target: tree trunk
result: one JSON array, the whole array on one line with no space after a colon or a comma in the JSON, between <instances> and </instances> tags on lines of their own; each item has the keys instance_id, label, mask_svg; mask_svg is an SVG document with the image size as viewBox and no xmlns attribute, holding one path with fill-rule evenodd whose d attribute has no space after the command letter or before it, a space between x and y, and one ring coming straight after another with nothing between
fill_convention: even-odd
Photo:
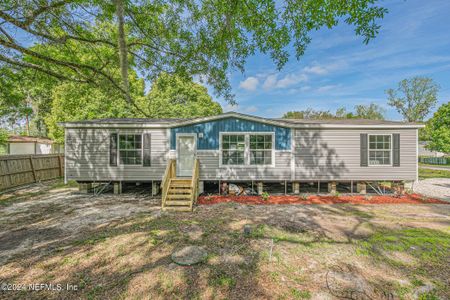
<instances>
[{"instance_id":1,"label":"tree trunk","mask_svg":"<svg viewBox=\"0 0 450 300\"><path fill-rule=\"evenodd\" d=\"M128 102L132 102L129 89L128 74L128 68L127 47L124 26L124 5L123 0L115 0L116 8L116 14L118 21L118 45L120 66L122 79L123 88L125 92L125 97Z\"/></svg>"},{"instance_id":2,"label":"tree trunk","mask_svg":"<svg viewBox=\"0 0 450 300\"><path fill-rule=\"evenodd\" d=\"M27 111L26 116L26 128L27 136L30 136L30 131L29 118L29 114Z\"/></svg>"},{"instance_id":3,"label":"tree trunk","mask_svg":"<svg viewBox=\"0 0 450 300\"><path fill-rule=\"evenodd\" d=\"M118 21L118 42L119 58L121 73L124 96L126 101L136 109L136 111L148 117L148 114L141 109L135 102L131 97L129 84L128 77L128 67L129 69L127 53L128 54L125 31L124 27L125 23L124 18L124 0L114 0L116 7L116 14Z\"/></svg>"}]
</instances>

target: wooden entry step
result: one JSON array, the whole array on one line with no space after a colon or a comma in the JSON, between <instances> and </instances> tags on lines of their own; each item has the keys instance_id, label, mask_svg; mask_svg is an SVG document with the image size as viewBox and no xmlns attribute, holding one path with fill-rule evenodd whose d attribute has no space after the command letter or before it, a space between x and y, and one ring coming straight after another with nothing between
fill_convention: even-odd
<instances>
[{"instance_id":1,"label":"wooden entry step","mask_svg":"<svg viewBox=\"0 0 450 300\"><path fill-rule=\"evenodd\" d=\"M174 160L171 160L167 166L166 173L163 179L162 188L163 188L162 195L162 210L169 211L192 211L193 205L197 199L198 193L199 161L195 160L192 178L182 178L176 177L176 164Z\"/></svg>"}]
</instances>

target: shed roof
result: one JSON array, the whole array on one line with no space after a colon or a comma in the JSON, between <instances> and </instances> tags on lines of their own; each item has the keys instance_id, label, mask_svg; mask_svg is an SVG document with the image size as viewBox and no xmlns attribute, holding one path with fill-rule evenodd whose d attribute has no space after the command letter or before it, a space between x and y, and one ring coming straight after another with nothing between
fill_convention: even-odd
<instances>
[{"instance_id":1,"label":"shed roof","mask_svg":"<svg viewBox=\"0 0 450 300\"><path fill-rule=\"evenodd\" d=\"M48 144L52 144L55 142L49 138L45 137L24 136L18 135L12 135L8 137L8 142L11 143L37 143Z\"/></svg>"}]
</instances>

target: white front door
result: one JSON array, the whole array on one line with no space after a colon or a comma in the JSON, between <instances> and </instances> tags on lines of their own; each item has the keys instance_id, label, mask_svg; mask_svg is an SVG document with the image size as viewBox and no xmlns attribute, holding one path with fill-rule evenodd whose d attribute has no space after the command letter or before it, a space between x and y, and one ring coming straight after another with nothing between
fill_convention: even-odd
<instances>
[{"instance_id":1,"label":"white front door","mask_svg":"<svg viewBox=\"0 0 450 300\"><path fill-rule=\"evenodd\" d=\"M177 177L192 177L192 171L196 154L196 150L195 137L193 136L177 136Z\"/></svg>"}]
</instances>

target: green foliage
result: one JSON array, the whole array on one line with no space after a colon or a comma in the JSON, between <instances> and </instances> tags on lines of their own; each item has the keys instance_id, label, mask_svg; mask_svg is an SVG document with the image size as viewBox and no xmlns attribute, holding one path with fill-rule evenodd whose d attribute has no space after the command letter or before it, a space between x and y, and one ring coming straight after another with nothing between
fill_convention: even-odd
<instances>
[{"instance_id":1,"label":"green foliage","mask_svg":"<svg viewBox=\"0 0 450 300\"><path fill-rule=\"evenodd\" d=\"M63 128L58 125L59 122L69 121L86 120L101 118L115 118L138 117L142 117L142 115L137 115L133 108L121 97L116 94L112 94L105 90L87 85L81 85L69 82L61 84L53 89L52 98L52 104L51 113L46 116L45 120L48 127L49 137L59 142L64 142L64 133ZM130 82L132 86L136 86L136 90L143 90L143 82L135 77L131 77ZM145 98L134 96L143 102Z\"/></svg>"},{"instance_id":2,"label":"green foliage","mask_svg":"<svg viewBox=\"0 0 450 300\"><path fill-rule=\"evenodd\" d=\"M178 1L95 1L91 0L65 1L27 1L11 0L1 4L0 9L5 24L0 47L0 60L19 69L26 68L45 73L62 80L94 83L98 85L108 79L116 93L124 97L123 76L114 69L104 68L111 62L106 59L99 65L83 62L78 51L69 51L63 56L56 57L44 47L30 52L18 41L7 38L19 31L26 31L31 40L39 40L46 45L53 44L60 52L71 48L66 46L76 40L83 47L91 47L87 55L94 59L101 57L98 45L106 47L117 54L119 49L118 40L119 25L116 7L124 6L124 25L126 49L129 61L121 66L128 66L149 81L154 81L162 71L186 77L198 75L220 95L231 102L233 101L228 75L234 68L243 71L247 58L257 52L268 54L279 69L285 65L289 57L289 47L293 46L297 60L302 56L311 40L311 33L323 27L332 28L343 22L353 26L357 35L362 36L365 43L376 36L380 27L376 22L387 13L387 9L377 5L379 0L341 1L284 1L280 3L274 0L226 1L198 1L194 0ZM23 55L28 53L46 64L45 69L39 65L29 64L17 52ZM113 30L98 30L103 23L109 24Z\"/></svg>"},{"instance_id":3,"label":"green foliage","mask_svg":"<svg viewBox=\"0 0 450 300\"><path fill-rule=\"evenodd\" d=\"M397 89L388 89L386 92L388 96L388 104L396 108L398 112L402 115L405 121L412 122L419 122L424 120L437 103L437 94L440 87L430 78L417 76L411 78L402 80L398 85Z\"/></svg>"},{"instance_id":4,"label":"green foliage","mask_svg":"<svg viewBox=\"0 0 450 300\"><path fill-rule=\"evenodd\" d=\"M447 170L436 170L424 168L420 168L419 166L419 177L420 179L435 178L450 178L450 168L447 172Z\"/></svg>"},{"instance_id":5,"label":"green foliage","mask_svg":"<svg viewBox=\"0 0 450 300\"><path fill-rule=\"evenodd\" d=\"M0 118L10 124L14 124L23 119L30 118L33 113L32 101L33 93L33 89L30 89L31 85L30 82L24 72L19 72L10 68L4 67L0 67Z\"/></svg>"},{"instance_id":6,"label":"green foliage","mask_svg":"<svg viewBox=\"0 0 450 300\"><path fill-rule=\"evenodd\" d=\"M267 192L263 192L261 196L264 201L267 201L270 197L269 193Z\"/></svg>"},{"instance_id":7,"label":"green foliage","mask_svg":"<svg viewBox=\"0 0 450 300\"><path fill-rule=\"evenodd\" d=\"M426 127L428 132L429 132L430 142L428 146L429 149L447 153L450 153L450 101L449 103L444 104L437 110L433 116L428 122Z\"/></svg>"},{"instance_id":8,"label":"green foliage","mask_svg":"<svg viewBox=\"0 0 450 300\"><path fill-rule=\"evenodd\" d=\"M300 290L293 288L290 289L292 297L295 299L311 299L311 297L312 297L310 292L305 290L305 291Z\"/></svg>"},{"instance_id":9,"label":"green foliage","mask_svg":"<svg viewBox=\"0 0 450 300\"><path fill-rule=\"evenodd\" d=\"M222 287L233 288L236 284L236 279L222 271L223 270L215 270L215 272L214 276L210 279L209 283L211 286Z\"/></svg>"},{"instance_id":10,"label":"green foliage","mask_svg":"<svg viewBox=\"0 0 450 300\"><path fill-rule=\"evenodd\" d=\"M40 135L47 135L59 142L63 142L64 138L63 130L58 124L59 122L103 118L145 117L118 92L108 80L102 81L100 85L84 84L68 81L59 82L46 75L31 76L27 70L19 74L14 74L25 80L21 86L19 80L7 82L11 84L11 91L16 91L16 99L1 107L8 107L9 111L4 111L1 116L11 116L16 122L25 116L24 112L17 115L15 110L21 102L25 107L32 106L33 110L28 115L33 118L34 123L40 123L39 130ZM128 80L131 95L137 105L149 115L156 118L175 117L188 117L204 116L221 113L222 109L219 104L213 101L204 87L185 78L163 74L156 80L147 96L143 95L145 88L143 79L138 78L136 72L130 71ZM88 63L93 66L101 66L104 59L109 61L108 67L118 79L119 67L114 50L102 45L88 46L72 41L62 50L52 45L36 45L32 49L37 51L43 49L54 57L64 59L76 52L80 63ZM32 57L27 57L28 61L47 68L51 66ZM96 47L101 56L97 57L91 57L89 48ZM24 94L28 95L25 103L23 100ZM12 99L5 96L1 99ZM108 30L107 26L103 29Z\"/></svg>"},{"instance_id":11,"label":"green foliage","mask_svg":"<svg viewBox=\"0 0 450 300\"><path fill-rule=\"evenodd\" d=\"M6 143L8 139L9 134L8 133L6 129L0 128L0 155L4 155L7 154L7 143Z\"/></svg>"},{"instance_id":12,"label":"green foliage","mask_svg":"<svg viewBox=\"0 0 450 300\"><path fill-rule=\"evenodd\" d=\"M383 256L385 251L396 251L405 252L415 257L420 259L423 264L440 264L442 261L448 254L447 250L450 246L450 234L437 230L422 228L411 228L413 229L387 230L382 230L378 231L366 240L359 242L359 246L358 253L375 256Z\"/></svg>"},{"instance_id":13,"label":"green foliage","mask_svg":"<svg viewBox=\"0 0 450 300\"><path fill-rule=\"evenodd\" d=\"M425 125L427 125L423 128L420 128L418 132L419 136L419 141L430 141L431 139L431 133L430 129L429 122L426 122Z\"/></svg>"},{"instance_id":14,"label":"green foliage","mask_svg":"<svg viewBox=\"0 0 450 300\"><path fill-rule=\"evenodd\" d=\"M222 109L219 103L213 101L206 88L200 84L194 83L191 79L187 79L177 76L171 76L163 72L153 84L149 93L146 97L148 102L148 115L154 118L187 118L208 116L222 114Z\"/></svg>"},{"instance_id":15,"label":"green foliage","mask_svg":"<svg viewBox=\"0 0 450 300\"><path fill-rule=\"evenodd\" d=\"M437 296L435 291L429 291L431 292L426 292L419 295L418 300L437 300L441 299Z\"/></svg>"},{"instance_id":16,"label":"green foliage","mask_svg":"<svg viewBox=\"0 0 450 300\"><path fill-rule=\"evenodd\" d=\"M47 135L61 142L64 135L56 123L63 121L109 117L188 117L214 115L222 112L218 103L212 101L205 88L192 82L194 76L212 87L216 94L234 103L228 74L237 69L243 71L247 58L258 51L269 55L278 68L283 68L289 57L289 47L294 46L297 59L303 55L310 40L310 32L323 27L333 28L342 20L355 27L355 34L363 37L365 43L376 36L380 27L375 23L387 13L386 9L377 5L378 0L363 0L352 3L319 1L289 2L280 6L273 0L266 1L254 0L244 2L228 1L118 1L112 2L86 0L72 1L26 1L10 0L0 4L1 18L5 24L0 35L0 118L15 124L30 120L31 134ZM126 48L118 46L120 28L116 13L118 4L124 5L124 37ZM144 80L153 83L149 96L144 98ZM15 34L19 31L36 43L25 43ZM125 63L119 61L119 54L126 50Z\"/></svg>"},{"instance_id":17,"label":"green foliage","mask_svg":"<svg viewBox=\"0 0 450 300\"><path fill-rule=\"evenodd\" d=\"M9 135L8 131L2 128L0 128L0 146L3 145L5 145L8 139Z\"/></svg>"},{"instance_id":18,"label":"green foliage","mask_svg":"<svg viewBox=\"0 0 450 300\"><path fill-rule=\"evenodd\" d=\"M51 113L45 118L50 137L62 142L64 138L63 129L57 124L64 121L87 120L101 118L120 118L145 117L136 112L132 106L120 96L102 88L72 83L63 83L53 89ZM221 106L208 95L206 88L191 81L164 74L158 78L147 96L143 96L144 84L142 80L133 75L128 76L133 97L138 105L143 108L152 118L185 118L214 115L222 112Z\"/></svg>"},{"instance_id":19,"label":"green foliage","mask_svg":"<svg viewBox=\"0 0 450 300\"><path fill-rule=\"evenodd\" d=\"M356 112L350 112L344 107L338 108L335 113L328 110L326 111L315 110L311 108L305 110L297 111L290 111L284 114L282 118L291 119L317 119L321 120L332 119L363 119L384 120L384 116L385 110L381 107L373 102L368 105L356 105L354 108Z\"/></svg>"},{"instance_id":20,"label":"green foliage","mask_svg":"<svg viewBox=\"0 0 450 300\"><path fill-rule=\"evenodd\" d=\"M334 114L329 111L325 111L315 110L311 108L308 108L308 109L300 111L290 111L284 114L282 118L289 119L335 119L336 117Z\"/></svg>"},{"instance_id":21,"label":"green foliage","mask_svg":"<svg viewBox=\"0 0 450 300\"><path fill-rule=\"evenodd\" d=\"M384 116L385 110L381 107L378 105L374 103L370 103L369 105L356 105L355 108L356 113L355 114L355 118L362 119L381 120L385 120Z\"/></svg>"}]
</instances>

